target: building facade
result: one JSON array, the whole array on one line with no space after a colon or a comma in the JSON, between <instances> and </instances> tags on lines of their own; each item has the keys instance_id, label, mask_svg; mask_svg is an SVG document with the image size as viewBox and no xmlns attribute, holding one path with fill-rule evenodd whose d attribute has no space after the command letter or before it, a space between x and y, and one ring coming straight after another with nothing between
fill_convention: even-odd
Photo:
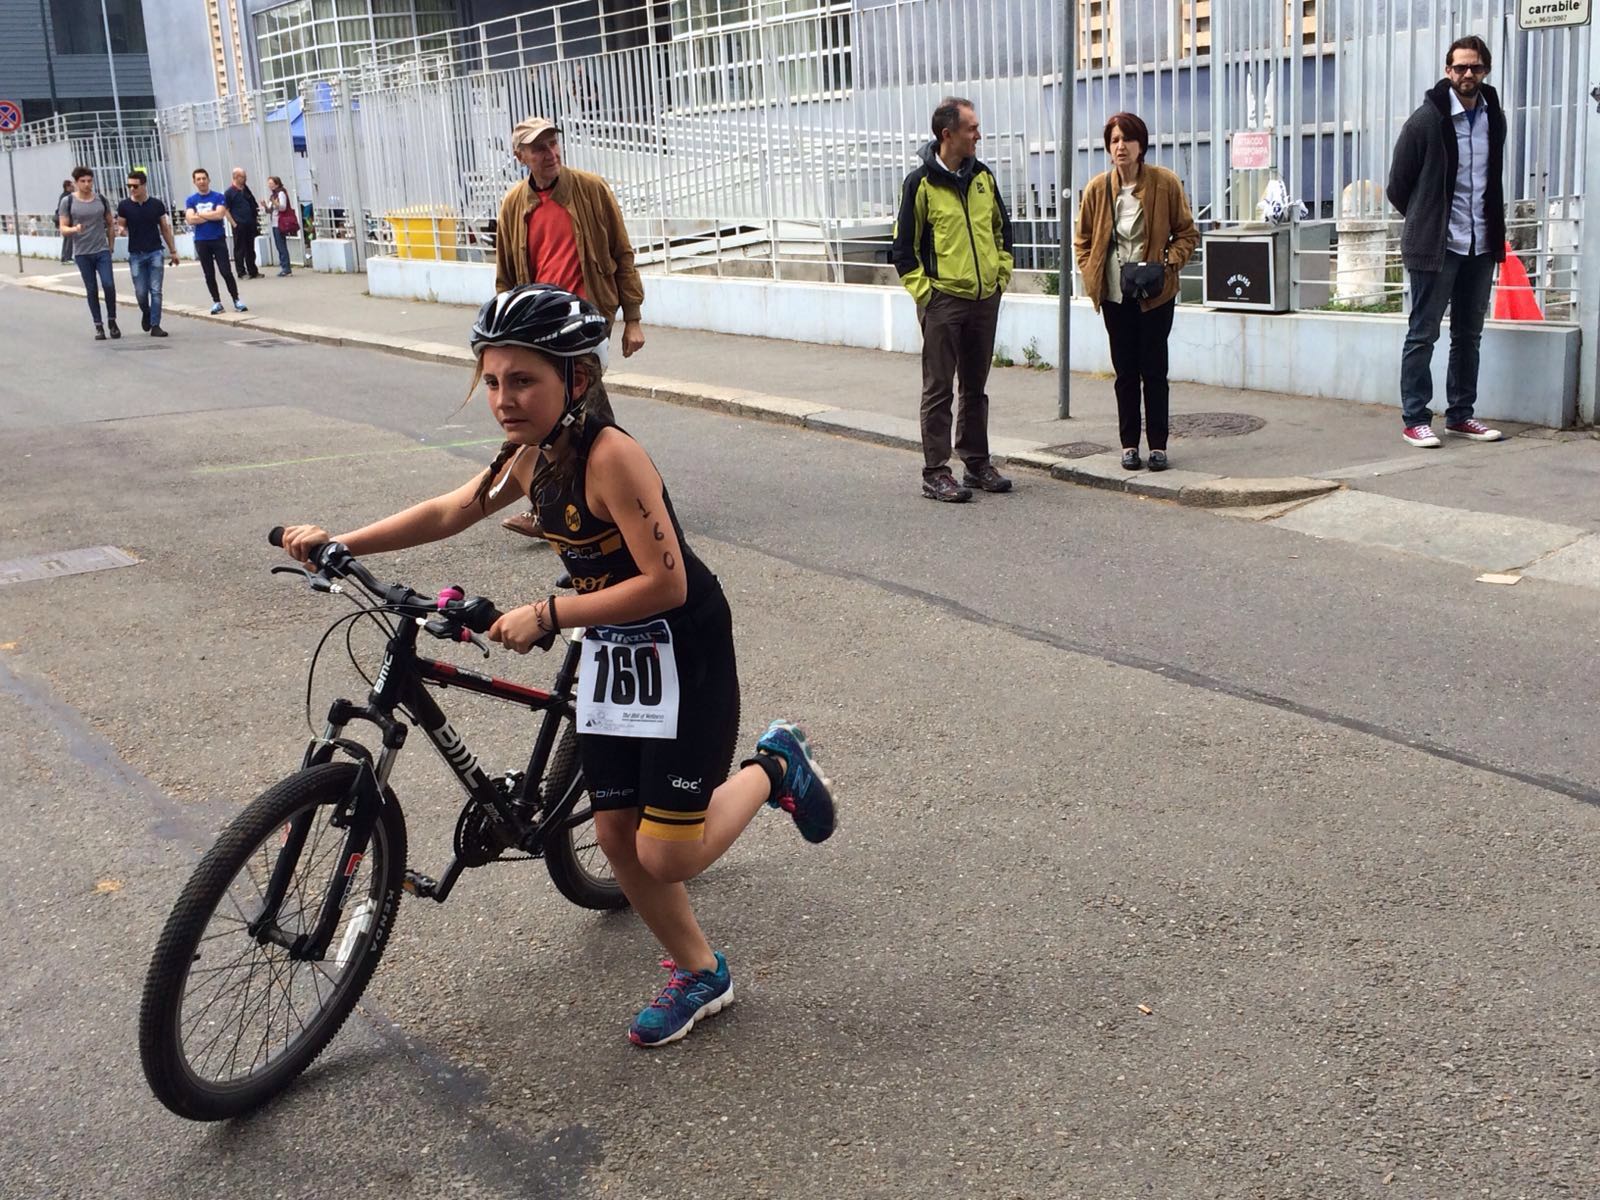
<instances>
[{"instance_id":1,"label":"building facade","mask_svg":"<svg viewBox=\"0 0 1600 1200\"><path fill-rule=\"evenodd\" d=\"M21 102L26 122L58 115L114 110L112 76L114 63L117 96L124 111L153 109L158 103L153 83L142 0L105 0L104 17L100 0L0 0L0 97ZM110 29L109 55L106 33Z\"/></svg>"}]
</instances>

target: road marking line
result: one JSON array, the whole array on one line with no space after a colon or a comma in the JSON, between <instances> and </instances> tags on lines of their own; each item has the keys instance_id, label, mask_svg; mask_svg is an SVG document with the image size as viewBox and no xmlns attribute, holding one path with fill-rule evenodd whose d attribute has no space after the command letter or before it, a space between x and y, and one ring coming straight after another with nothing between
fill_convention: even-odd
<instances>
[{"instance_id":1,"label":"road marking line","mask_svg":"<svg viewBox=\"0 0 1600 1200\"><path fill-rule=\"evenodd\" d=\"M204 475L236 472L385 455L488 445L503 442L502 438L486 438L454 442L328 455L313 456L290 460L196 468L193 473Z\"/></svg>"}]
</instances>

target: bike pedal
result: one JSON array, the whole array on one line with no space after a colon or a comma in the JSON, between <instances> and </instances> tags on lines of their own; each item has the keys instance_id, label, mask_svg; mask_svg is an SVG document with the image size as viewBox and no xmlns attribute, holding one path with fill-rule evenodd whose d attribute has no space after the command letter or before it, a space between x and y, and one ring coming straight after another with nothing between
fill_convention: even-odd
<instances>
[{"instance_id":1,"label":"bike pedal","mask_svg":"<svg viewBox=\"0 0 1600 1200\"><path fill-rule=\"evenodd\" d=\"M407 868L402 887L405 892L421 898L433 898L437 893L439 885L438 881L429 876Z\"/></svg>"}]
</instances>

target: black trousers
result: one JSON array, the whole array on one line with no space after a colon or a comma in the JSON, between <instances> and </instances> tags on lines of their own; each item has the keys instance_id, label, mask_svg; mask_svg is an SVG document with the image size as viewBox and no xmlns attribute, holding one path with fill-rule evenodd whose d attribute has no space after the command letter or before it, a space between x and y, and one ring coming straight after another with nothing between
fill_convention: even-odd
<instances>
[{"instance_id":1,"label":"black trousers","mask_svg":"<svg viewBox=\"0 0 1600 1200\"><path fill-rule=\"evenodd\" d=\"M235 280L229 265L227 244L224 237L202 241L197 239L194 243L196 256L200 263L209 293L214 302L220 302L216 275L220 274L232 299L238 301L238 292Z\"/></svg>"},{"instance_id":2,"label":"black trousers","mask_svg":"<svg viewBox=\"0 0 1600 1200\"><path fill-rule=\"evenodd\" d=\"M259 227L238 225L234 231L233 249L234 265L239 278L254 277L259 276L259 268L257 263L256 240L259 235Z\"/></svg>"},{"instance_id":3,"label":"black trousers","mask_svg":"<svg viewBox=\"0 0 1600 1200\"><path fill-rule=\"evenodd\" d=\"M1166 451L1169 427L1168 342L1174 317L1176 298L1152 310L1142 311L1137 300L1120 303L1103 302L1100 309L1108 335L1115 378L1114 387L1118 410L1121 448L1138 449L1141 439L1141 383L1148 449Z\"/></svg>"}]
</instances>

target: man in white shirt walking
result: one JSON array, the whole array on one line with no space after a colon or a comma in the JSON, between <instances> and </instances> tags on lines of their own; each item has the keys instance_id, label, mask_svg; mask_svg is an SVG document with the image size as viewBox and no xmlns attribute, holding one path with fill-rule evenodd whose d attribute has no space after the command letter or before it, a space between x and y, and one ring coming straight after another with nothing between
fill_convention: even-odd
<instances>
[{"instance_id":1,"label":"man in white shirt walking","mask_svg":"<svg viewBox=\"0 0 1600 1200\"><path fill-rule=\"evenodd\" d=\"M1441 444L1429 421L1433 395L1432 358L1447 305L1451 311L1451 337L1446 392L1446 433L1477 441L1499 441L1503 434L1475 419L1481 338L1497 266L1505 257L1506 231L1502 170L1507 121L1495 90L1483 83L1491 67L1491 53L1482 38L1472 35L1455 40L1446 55L1446 78L1434 87L1404 125L1396 144L1388 180L1388 198L1403 215L1402 256L1409 278L1412 305L1400 372L1404 440L1417 448L1435 448Z\"/></svg>"}]
</instances>

